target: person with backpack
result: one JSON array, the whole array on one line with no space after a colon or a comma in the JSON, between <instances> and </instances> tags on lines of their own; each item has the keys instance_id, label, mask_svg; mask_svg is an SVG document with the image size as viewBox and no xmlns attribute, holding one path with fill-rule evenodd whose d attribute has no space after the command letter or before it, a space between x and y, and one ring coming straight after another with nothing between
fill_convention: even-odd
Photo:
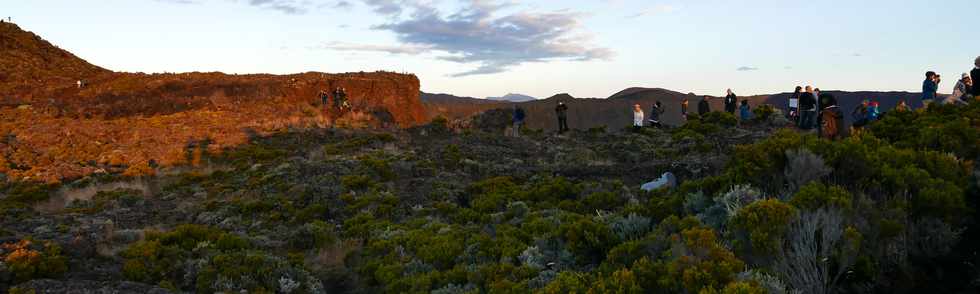
<instances>
[{"instance_id":1,"label":"person with backpack","mask_svg":"<svg viewBox=\"0 0 980 294\"><path fill-rule=\"evenodd\" d=\"M642 110L641 106L639 104L635 104L633 110L633 131L636 132L640 131L642 129L644 122L644 113Z\"/></svg>"},{"instance_id":2,"label":"person with backpack","mask_svg":"<svg viewBox=\"0 0 980 294\"><path fill-rule=\"evenodd\" d=\"M801 116L799 125L800 129L807 130L812 129L816 119L817 107L816 97L814 97L814 93L811 86L806 86L805 92L801 93L800 100L800 116Z\"/></svg>"},{"instance_id":3,"label":"person with backpack","mask_svg":"<svg viewBox=\"0 0 980 294\"><path fill-rule=\"evenodd\" d=\"M926 78L923 82L922 89L922 101L923 107L928 107L928 105L932 103L936 97L938 86L937 74L931 70L926 73Z\"/></svg>"},{"instance_id":4,"label":"person with backpack","mask_svg":"<svg viewBox=\"0 0 980 294\"><path fill-rule=\"evenodd\" d=\"M725 111L731 114L734 114L736 109L737 101L737 97L733 92L731 89L727 89L727 94L725 98L724 103Z\"/></svg>"},{"instance_id":5,"label":"person with backpack","mask_svg":"<svg viewBox=\"0 0 980 294\"><path fill-rule=\"evenodd\" d=\"M558 104L555 109L556 114L558 119L559 128L558 132L560 134L568 131L567 118L567 114L568 106L562 102L558 102Z\"/></svg>"},{"instance_id":6,"label":"person with backpack","mask_svg":"<svg viewBox=\"0 0 980 294\"><path fill-rule=\"evenodd\" d=\"M788 114L788 119L799 124L799 102L801 94L803 88L800 86L796 86L794 92L788 100L787 110Z\"/></svg>"},{"instance_id":7,"label":"person with backpack","mask_svg":"<svg viewBox=\"0 0 980 294\"><path fill-rule=\"evenodd\" d=\"M742 100L740 108L740 118L742 122L746 122L750 120L752 116L752 113L749 104L748 100Z\"/></svg>"},{"instance_id":8,"label":"person with backpack","mask_svg":"<svg viewBox=\"0 0 980 294\"><path fill-rule=\"evenodd\" d=\"M656 101L654 105L652 107L649 121L652 127L659 128L661 127L660 118L660 117L665 111L662 106L662 104L660 101Z\"/></svg>"},{"instance_id":9,"label":"person with backpack","mask_svg":"<svg viewBox=\"0 0 980 294\"><path fill-rule=\"evenodd\" d=\"M688 98L684 97L681 103L681 114L682 118L686 121L688 112L689 102Z\"/></svg>"},{"instance_id":10,"label":"person with backpack","mask_svg":"<svg viewBox=\"0 0 980 294\"><path fill-rule=\"evenodd\" d=\"M708 100L711 98L707 95L703 97L703 99L699 102L698 107L698 115L703 116L710 112L711 112L710 107Z\"/></svg>"},{"instance_id":11,"label":"person with backpack","mask_svg":"<svg viewBox=\"0 0 980 294\"><path fill-rule=\"evenodd\" d=\"M820 111L820 115L821 121L820 136L830 140L836 140L842 137L841 127L843 126L843 115L839 107L838 107L836 99L830 94L824 94L819 98L825 103L823 103L826 107Z\"/></svg>"},{"instance_id":12,"label":"person with backpack","mask_svg":"<svg viewBox=\"0 0 980 294\"><path fill-rule=\"evenodd\" d=\"M902 99L903 100L900 100L895 108L896 113L897 112L903 112L910 111L910 108L907 103L906 100ZM875 112L877 112L877 102L874 102L872 105Z\"/></svg>"},{"instance_id":13,"label":"person with backpack","mask_svg":"<svg viewBox=\"0 0 980 294\"><path fill-rule=\"evenodd\" d=\"M514 137L520 137L520 130L524 123L526 116L524 109L519 106L520 105L515 104L513 114L513 131Z\"/></svg>"}]
</instances>

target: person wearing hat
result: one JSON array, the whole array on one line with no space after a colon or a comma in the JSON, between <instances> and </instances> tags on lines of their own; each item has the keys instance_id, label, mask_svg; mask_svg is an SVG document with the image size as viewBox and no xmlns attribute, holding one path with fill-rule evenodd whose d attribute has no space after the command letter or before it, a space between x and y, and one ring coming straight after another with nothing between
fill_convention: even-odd
<instances>
[{"instance_id":1,"label":"person wearing hat","mask_svg":"<svg viewBox=\"0 0 980 294\"><path fill-rule=\"evenodd\" d=\"M972 86L972 82L969 74L963 73L960 80L959 79L955 85L952 93L946 101L946 103L950 104L965 103L969 101L972 97L970 93Z\"/></svg>"},{"instance_id":2,"label":"person wearing hat","mask_svg":"<svg viewBox=\"0 0 980 294\"><path fill-rule=\"evenodd\" d=\"M563 133L568 130L567 119L567 114L568 106L563 103L564 102L559 101L555 109L556 114L558 119L559 128L558 132Z\"/></svg>"}]
</instances>

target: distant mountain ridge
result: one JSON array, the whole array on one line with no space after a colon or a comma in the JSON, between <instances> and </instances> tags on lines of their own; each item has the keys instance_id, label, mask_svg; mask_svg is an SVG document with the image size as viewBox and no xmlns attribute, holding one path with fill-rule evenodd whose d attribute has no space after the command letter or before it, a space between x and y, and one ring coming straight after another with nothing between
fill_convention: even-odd
<instances>
[{"instance_id":1,"label":"distant mountain ridge","mask_svg":"<svg viewBox=\"0 0 980 294\"><path fill-rule=\"evenodd\" d=\"M568 115L568 123L571 128L582 129L604 126L615 128L629 126L632 120L632 106L639 103L645 112L649 112L656 101L663 103L664 113L661 118L666 125L679 125L684 122L680 110L683 99L688 98L688 113L696 113L698 104L705 96L692 93L685 93L660 88L631 87L618 92L606 98L579 98L565 93L557 94L548 98L517 103L527 112L527 127L550 130L556 129L556 121L554 109L558 102L564 102L569 106ZM454 96L447 94L436 95L423 93L422 100L430 110L439 109L440 115L453 118L462 118L495 108L510 107L514 102L505 102ZM920 93L857 91L859 92L836 91L823 91L835 96L845 114L846 121L851 122L850 112L863 100L879 101L883 112L892 109L900 100L904 100L914 107L922 107L918 99ZM738 96L739 101L748 100L752 109L765 103L785 111L791 92L767 95ZM723 98L716 96L709 96L709 106L714 111L723 110Z\"/></svg>"},{"instance_id":2,"label":"distant mountain ridge","mask_svg":"<svg viewBox=\"0 0 980 294\"><path fill-rule=\"evenodd\" d=\"M511 102L525 102L530 101L537 100L537 98L531 96L520 94L508 93L510 94L505 95L501 97L488 97L485 99L491 100Z\"/></svg>"}]
</instances>

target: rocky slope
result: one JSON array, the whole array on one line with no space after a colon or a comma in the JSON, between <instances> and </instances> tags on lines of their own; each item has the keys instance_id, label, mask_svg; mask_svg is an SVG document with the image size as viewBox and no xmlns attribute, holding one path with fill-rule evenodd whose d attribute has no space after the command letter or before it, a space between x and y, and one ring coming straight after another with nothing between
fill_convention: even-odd
<instances>
[{"instance_id":1,"label":"rocky slope","mask_svg":"<svg viewBox=\"0 0 980 294\"><path fill-rule=\"evenodd\" d=\"M112 72L93 65L10 23L2 23L0 27L0 123L0 173L19 179L54 181L103 171L126 170L138 173L152 163L167 165L185 161L186 146L202 142L213 151L246 142L250 134L266 134L291 127L342 125L360 127L395 125L405 127L416 125L429 119L419 98L419 80L416 76L383 72L338 74L308 73L281 76L260 74L252 75L230 75L218 73L153 74ZM337 87L345 87L353 109L345 112L321 107L318 92ZM76 86L79 79L85 83L83 87Z\"/></svg>"}]
</instances>

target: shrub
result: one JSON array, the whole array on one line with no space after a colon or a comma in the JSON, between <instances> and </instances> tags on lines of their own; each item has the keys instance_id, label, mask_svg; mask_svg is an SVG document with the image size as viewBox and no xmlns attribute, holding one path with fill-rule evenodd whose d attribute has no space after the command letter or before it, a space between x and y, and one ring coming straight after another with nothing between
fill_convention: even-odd
<instances>
[{"instance_id":1,"label":"shrub","mask_svg":"<svg viewBox=\"0 0 980 294\"><path fill-rule=\"evenodd\" d=\"M0 265L5 265L5 268L0 266L0 277L5 270L12 275L14 284L20 283L35 279L48 278L58 278L68 269L67 264L67 260L62 254L60 246L51 242L43 242L39 244L29 239L24 239L14 243L0 244Z\"/></svg>"},{"instance_id":2,"label":"shrub","mask_svg":"<svg viewBox=\"0 0 980 294\"><path fill-rule=\"evenodd\" d=\"M739 210L732 219L732 227L736 230L747 233L751 245L751 249L756 253L764 253L769 254L776 253L782 242L782 237L785 233L791 221L794 219L796 212L793 207L778 200L772 199L768 199L755 202Z\"/></svg>"},{"instance_id":3,"label":"shrub","mask_svg":"<svg viewBox=\"0 0 980 294\"><path fill-rule=\"evenodd\" d=\"M752 110L753 115L752 117L754 121L759 122L764 122L769 121L770 117L777 111L772 105L767 104L763 104L756 107Z\"/></svg>"},{"instance_id":4,"label":"shrub","mask_svg":"<svg viewBox=\"0 0 980 294\"><path fill-rule=\"evenodd\" d=\"M799 149L795 150L786 150L786 157L788 161L784 171L784 175L788 184L790 185L791 191L796 191L801 187L811 182L816 181L830 174L833 170L826 166L822 158L806 149Z\"/></svg>"},{"instance_id":5,"label":"shrub","mask_svg":"<svg viewBox=\"0 0 980 294\"><path fill-rule=\"evenodd\" d=\"M838 186L828 186L817 182L813 182L802 187L791 199L789 203L801 209L814 210L827 207L833 207L847 209L851 207L852 196L844 189Z\"/></svg>"},{"instance_id":6,"label":"shrub","mask_svg":"<svg viewBox=\"0 0 980 294\"><path fill-rule=\"evenodd\" d=\"M861 235L853 228L845 227L842 213L838 208L819 209L815 212L804 212L790 226L787 236L787 245L781 254L774 267L794 289L807 293L831 293L836 292L836 285L845 272L847 268L854 264L861 242Z\"/></svg>"}]
</instances>

